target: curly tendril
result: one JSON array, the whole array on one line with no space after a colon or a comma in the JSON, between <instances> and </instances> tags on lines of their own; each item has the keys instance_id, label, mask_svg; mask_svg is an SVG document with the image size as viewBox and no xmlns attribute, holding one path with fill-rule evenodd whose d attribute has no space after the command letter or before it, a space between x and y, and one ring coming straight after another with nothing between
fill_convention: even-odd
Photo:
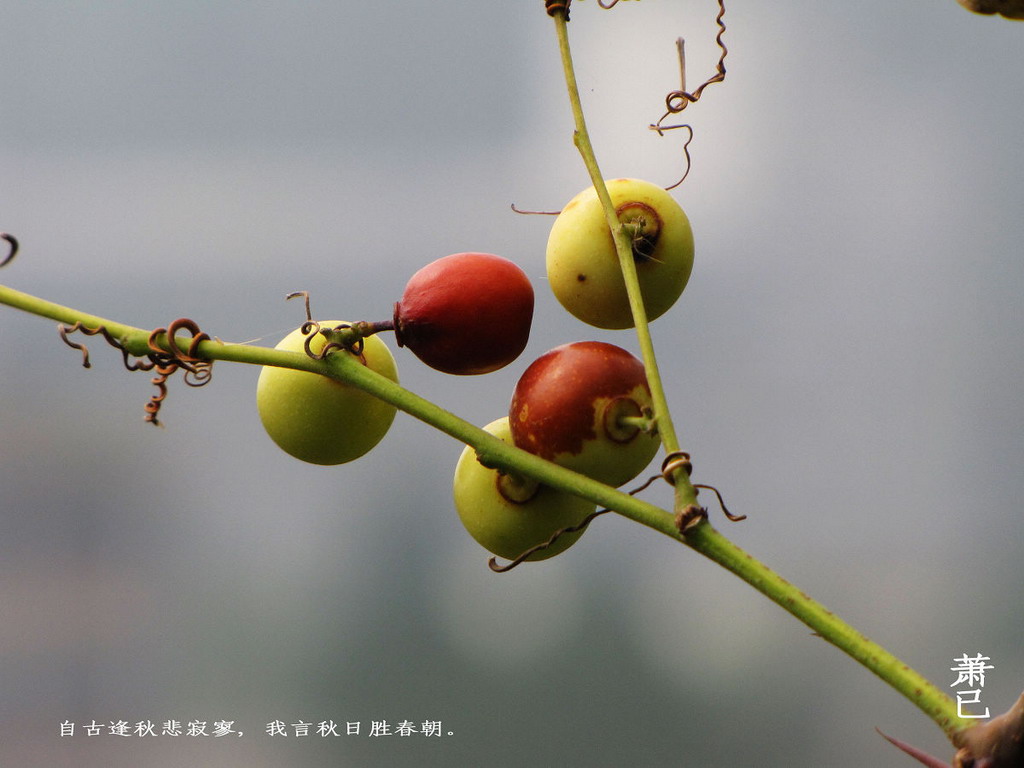
<instances>
[{"instance_id":1,"label":"curly tendril","mask_svg":"<svg viewBox=\"0 0 1024 768\"><path fill-rule=\"evenodd\" d=\"M310 305L310 296L308 291L295 291L286 295L285 300L303 297L306 319L299 331L305 336L304 351L313 360L323 360L332 352L339 349L344 349L356 356L362 358L365 344L365 337L387 330L394 330L394 320L370 322L343 323L324 331L320 323L313 320ZM311 344L318 334L324 335L328 342L319 353L313 352ZM332 335L341 335L340 339L332 338ZM342 335L345 330L349 332Z\"/></svg>"},{"instance_id":2,"label":"curly tendril","mask_svg":"<svg viewBox=\"0 0 1024 768\"><path fill-rule=\"evenodd\" d=\"M593 519L612 510L610 509L599 509L584 518L579 524L555 531L549 539L528 549L505 565L500 565L496 557L491 557L488 562L489 569L497 573L504 573L519 565L535 553L549 548L563 535L580 531L586 528ZM675 485L674 472L681 469L689 476L692 472L692 463L690 454L684 451L677 451L667 455L663 461L660 473L650 477L641 485L628 492L632 496L642 492L659 479L663 479L671 485ZM696 505L690 505L676 514L676 526L683 535L700 521L708 516L707 509ZM719 491L713 486L702 484L693 484L694 487L713 491L723 512L728 519L735 522L746 519L746 515L736 515L729 512Z\"/></svg>"},{"instance_id":3,"label":"curly tendril","mask_svg":"<svg viewBox=\"0 0 1024 768\"><path fill-rule=\"evenodd\" d=\"M716 20L719 30L715 39L721 53L716 69L716 73L692 92L686 91L686 74L684 44L683 37L676 40L680 68L681 88L669 92L665 98L667 110L657 122L649 125L649 129L656 132L662 137L667 130L685 129L689 134L683 148L685 163L685 172L679 180L665 189L669 191L681 185L691 170L691 161L689 146L694 136L693 128L688 124L663 125L663 123L669 115L681 113L689 104L697 102L705 88L710 84L724 81L726 73L725 61L728 51L723 41L723 36L726 29L724 22L725 5L723 0L718 0L719 10Z\"/></svg>"},{"instance_id":4,"label":"curly tendril","mask_svg":"<svg viewBox=\"0 0 1024 768\"><path fill-rule=\"evenodd\" d=\"M579 524L556 530L549 539L528 549L505 565L499 565L496 557L491 557L488 563L490 569L497 573L504 573L519 565L535 553L546 549L553 545L561 536L583 530L597 517L611 511L610 509L604 508L597 510L586 517ZM646 489L662 475L656 475L645 482L640 486L628 492L632 496Z\"/></svg>"},{"instance_id":5,"label":"curly tendril","mask_svg":"<svg viewBox=\"0 0 1024 768\"><path fill-rule=\"evenodd\" d=\"M675 485L674 473L678 470L683 470L687 476L691 476L693 468L690 454L684 451L677 451L667 455L663 461L660 475L653 477L648 483L660 477L671 485ZM736 522L746 520L746 515L737 515L730 513L724 502L722 495L715 486L692 483L694 488L710 490L714 493L723 512L730 521ZM706 508L703 511L706 517Z\"/></svg>"},{"instance_id":6,"label":"curly tendril","mask_svg":"<svg viewBox=\"0 0 1024 768\"><path fill-rule=\"evenodd\" d=\"M686 91L685 82L685 67L682 40L677 40L677 46L679 51L680 65L683 82L680 89L671 91L666 95L665 100L667 112L650 128L659 132L682 126L662 126L662 122L670 115L680 113L691 103L698 102L705 88L711 84L724 81L726 74L725 61L728 51L723 41L723 36L726 30L724 22L725 7L724 0L718 0L719 12L716 17L716 23L719 28L715 41L721 51L715 74L710 77L693 92Z\"/></svg>"},{"instance_id":7,"label":"curly tendril","mask_svg":"<svg viewBox=\"0 0 1024 768\"><path fill-rule=\"evenodd\" d=\"M528 549L505 565L500 565L495 557L491 557L488 562L489 569L497 573L504 573L519 565L537 552L542 551L550 547L563 535L580 531L588 527L591 521L597 517L610 511L609 509L600 509L588 515L579 524L556 530L549 539Z\"/></svg>"},{"instance_id":8,"label":"curly tendril","mask_svg":"<svg viewBox=\"0 0 1024 768\"><path fill-rule=\"evenodd\" d=\"M79 322L69 326L64 324L58 326L60 338L70 347L81 351L85 369L91 367L88 350L85 345L71 340L68 334L80 332L88 336L101 335L109 345L121 351L125 368L129 371L155 371L157 375L150 382L157 387L157 391L145 405L145 421L161 427L158 416L160 408L167 395L167 381L179 368L184 372L183 379L188 386L197 387L205 385L211 380L213 362L198 357L198 344L210 339L209 335L201 331L195 322L186 318L178 318L166 328L157 328L150 333L147 343L150 352L133 360L132 354L120 339L116 338L105 326L91 328ZM185 331L193 336L183 352L177 339L179 331ZM165 338L166 350L160 343L161 338Z\"/></svg>"}]
</instances>

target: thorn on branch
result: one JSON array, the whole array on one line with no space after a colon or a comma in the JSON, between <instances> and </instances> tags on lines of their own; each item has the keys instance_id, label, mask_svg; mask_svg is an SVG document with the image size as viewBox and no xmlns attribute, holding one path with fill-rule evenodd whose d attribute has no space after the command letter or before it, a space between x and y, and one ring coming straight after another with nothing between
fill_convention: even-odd
<instances>
[{"instance_id":1,"label":"thorn on branch","mask_svg":"<svg viewBox=\"0 0 1024 768\"><path fill-rule=\"evenodd\" d=\"M950 768L949 764L911 745L889 736L876 727L875 730L884 738L892 744L924 765L930 768Z\"/></svg>"}]
</instances>

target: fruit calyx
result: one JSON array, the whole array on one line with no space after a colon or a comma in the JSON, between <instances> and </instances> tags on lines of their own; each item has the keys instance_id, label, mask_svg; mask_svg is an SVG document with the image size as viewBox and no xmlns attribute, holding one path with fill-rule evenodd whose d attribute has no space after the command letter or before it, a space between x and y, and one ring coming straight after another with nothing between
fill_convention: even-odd
<instances>
[{"instance_id":1,"label":"fruit calyx","mask_svg":"<svg viewBox=\"0 0 1024 768\"><path fill-rule=\"evenodd\" d=\"M645 203L637 201L631 201L619 205L616 209L616 213L630 239L634 261L639 264L651 261L655 252L662 228L662 221L655 209Z\"/></svg>"},{"instance_id":2,"label":"fruit calyx","mask_svg":"<svg viewBox=\"0 0 1024 768\"><path fill-rule=\"evenodd\" d=\"M619 443L627 443L634 439L644 428L641 423L649 422L651 415L648 409L644 408L632 398L625 396L621 396L613 399L604 405L602 416L605 432L612 441Z\"/></svg>"}]
</instances>

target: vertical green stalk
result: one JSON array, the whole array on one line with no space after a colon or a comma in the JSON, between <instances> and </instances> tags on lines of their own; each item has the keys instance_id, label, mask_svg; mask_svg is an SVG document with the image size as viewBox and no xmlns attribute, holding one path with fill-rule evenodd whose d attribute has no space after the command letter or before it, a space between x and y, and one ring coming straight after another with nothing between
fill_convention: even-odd
<instances>
[{"instance_id":1,"label":"vertical green stalk","mask_svg":"<svg viewBox=\"0 0 1024 768\"><path fill-rule=\"evenodd\" d=\"M683 543L730 571L807 625L817 634L871 671L917 706L951 738L975 723L959 717L956 703L921 675L885 649L856 630L830 611L732 543L705 520L688 531L682 538ZM566 10L558 8L553 14L564 73L575 124L574 142L582 157L603 207L612 233L625 282L639 342L654 402L657 421L666 450L671 453L680 450L679 442L670 416L654 350L628 235L619 220L598 165L586 125L568 39ZM676 511L696 503L697 494L686 471L678 470L673 477L676 493Z\"/></svg>"},{"instance_id":2,"label":"vertical green stalk","mask_svg":"<svg viewBox=\"0 0 1024 768\"><path fill-rule=\"evenodd\" d=\"M680 451L680 444L671 416L655 353L634 260L631 239L619 219L598 164L586 124L574 69L568 37L566 12L556 10L554 17L564 75L575 125L574 142L581 155L605 214L624 278L630 307L633 317L641 354L651 391L657 425L665 449L670 454ZM690 480L688 473L680 469L673 472L676 508L681 509L696 503L697 493Z\"/></svg>"}]
</instances>

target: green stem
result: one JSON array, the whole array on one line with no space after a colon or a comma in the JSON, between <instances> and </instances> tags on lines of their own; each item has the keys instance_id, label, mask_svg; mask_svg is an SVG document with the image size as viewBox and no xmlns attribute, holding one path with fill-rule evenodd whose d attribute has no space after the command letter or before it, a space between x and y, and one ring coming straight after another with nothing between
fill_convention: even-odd
<instances>
[{"instance_id":1,"label":"green stem","mask_svg":"<svg viewBox=\"0 0 1024 768\"><path fill-rule=\"evenodd\" d=\"M565 12L555 12L554 17L564 75L575 125L574 142L581 155L604 211L615 245L635 326L642 359L644 363L661 440L668 453L675 453L681 449L668 406L667 399L656 357L633 255L632 241L628 232L619 219L598 164L586 124L571 54ZM675 504L678 510L697 503L697 492L685 471L677 470L673 474L676 495Z\"/></svg>"},{"instance_id":2,"label":"green stem","mask_svg":"<svg viewBox=\"0 0 1024 768\"><path fill-rule=\"evenodd\" d=\"M884 648L861 633L818 602L741 549L708 524L702 523L686 535L685 543L739 577L812 629L816 634L842 651L872 672L914 704L938 725L952 741L955 734L973 725L975 721L959 718L955 701L920 674Z\"/></svg>"},{"instance_id":3,"label":"green stem","mask_svg":"<svg viewBox=\"0 0 1024 768\"><path fill-rule=\"evenodd\" d=\"M922 676L889 652L857 631L830 611L736 546L704 520L687 532L682 542L722 566L746 582L811 628L824 639L849 655L915 704L951 738L975 723L959 717L956 703ZM574 142L582 157L605 212L622 270L655 408L657 422L666 450L671 453L679 450L679 442L670 416L654 350L636 271L629 235L619 220L598 165L585 121L568 39L567 12L557 9L553 14L566 84L575 125ZM696 503L697 492L685 471L679 470L672 476L676 490L675 509L680 510Z\"/></svg>"}]
</instances>

